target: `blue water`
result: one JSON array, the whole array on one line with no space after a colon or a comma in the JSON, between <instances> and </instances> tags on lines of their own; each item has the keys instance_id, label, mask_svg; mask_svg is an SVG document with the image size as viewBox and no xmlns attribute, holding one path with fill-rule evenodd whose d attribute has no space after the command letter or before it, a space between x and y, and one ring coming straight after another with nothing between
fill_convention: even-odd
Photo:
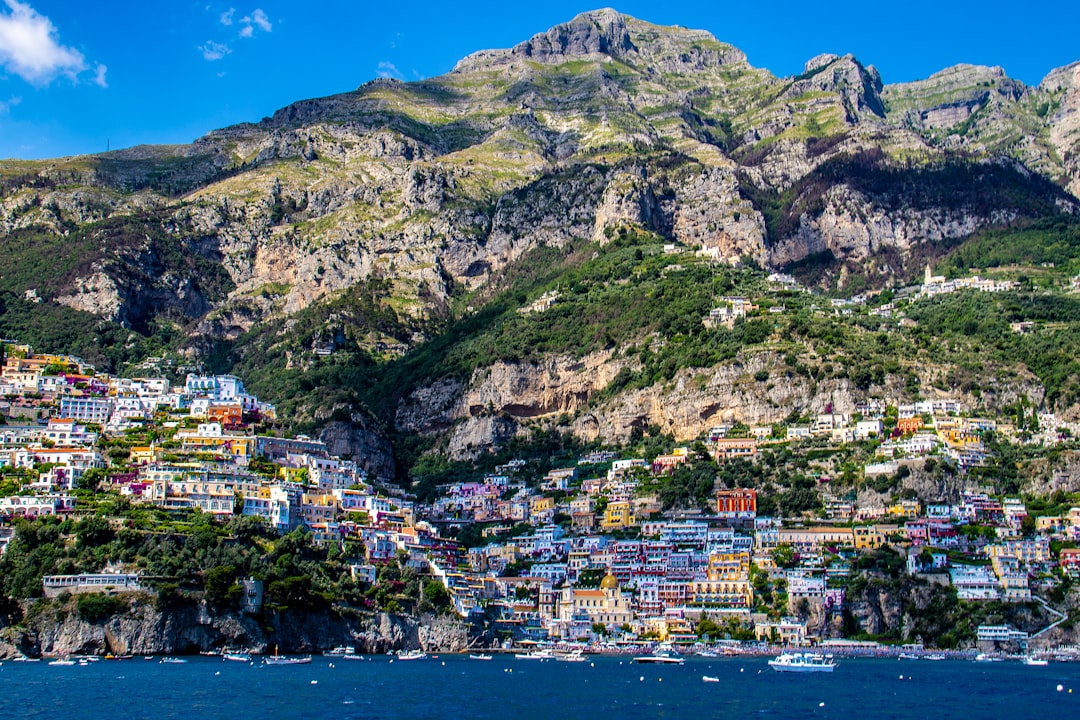
<instances>
[{"instance_id":1,"label":"blue water","mask_svg":"<svg viewBox=\"0 0 1080 720\"><path fill-rule=\"evenodd\" d=\"M1056 720L1080 717L1080 664L1052 664L1048 667L1029 667L1016 663L981 663L954 661L843 660L833 674L779 674L768 668L765 659L689 659L684 666L639 666L618 658L597 658L585 663L543 662L502 657L482 662L459 656L442 656L432 659L392 663L384 656L361 662L316 657L310 665L266 667L199 657L178 666L143 660L102 661L85 666L61 667L38 663L5 662L0 666L1 718L67 720L202 718L257 720L332 718L336 720L525 720L550 718L596 720L751 718L777 719L842 718ZM702 674L718 677L719 683L703 683Z\"/></svg>"}]
</instances>

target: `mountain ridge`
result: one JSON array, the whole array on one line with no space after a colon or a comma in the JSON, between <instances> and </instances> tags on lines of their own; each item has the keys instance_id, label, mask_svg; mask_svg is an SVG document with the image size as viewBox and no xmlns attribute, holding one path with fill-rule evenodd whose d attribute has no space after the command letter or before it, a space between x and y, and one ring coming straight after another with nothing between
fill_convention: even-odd
<instances>
[{"instance_id":1,"label":"mountain ridge","mask_svg":"<svg viewBox=\"0 0 1080 720\"><path fill-rule=\"evenodd\" d=\"M641 398L622 403L625 419L599 418L595 437L618 438L651 421L640 408L664 402L663 384L693 373L689 366L656 372L657 387L645 388L647 363L597 354L586 378L564 369L565 399L502 403L508 417L473 410L467 396L508 397L514 393L481 390L486 364L458 363L451 414L397 424L401 399L436 387L443 378L413 374L376 408L362 400L385 367L390 372L448 334L490 330L481 323L510 325L511 308L559 285L544 272L577 272L609 254L643 266L664 246L726 266L790 269L811 285L847 292L898 287L977 233L1024 227L1080 214L1080 63L1053 70L1036 88L1008 79L999 68L958 65L916 82L885 85L876 69L851 55L818 54L795 76L783 79L748 64L745 54L704 31L658 26L606 9L580 15L507 49L473 52L443 76L411 83L377 79L345 93L293 102L260 121L221 128L185 146L147 146L53 161L0 163L0 234L19 271L0 276L0 331L44 333L32 319L50 312L59 327L91 326L113 362L125 362L141 348L175 352L186 364L262 368L261 394L289 402L305 427L356 419L360 446L379 445L374 428L418 428L428 435L459 427L458 448L477 447L522 430L525 420L587 410L625 368ZM776 411L758 393L724 391L765 419ZM580 359L549 338L548 366L574 368ZM713 391L745 382L729 366L704 366L717 379ZM626 328L612 346L652 346L640 329ZM671 427L689 434L735 405ZM619 264L610 276L632 287L639 276ZM349 368L314 353L316 346L347 355ZM808 407L818 402L808 387L790 396ZM762 372L760 361L746 355L734 361ZM733 362L726 348L716 362Z\"/></svg>"}]
</instances>

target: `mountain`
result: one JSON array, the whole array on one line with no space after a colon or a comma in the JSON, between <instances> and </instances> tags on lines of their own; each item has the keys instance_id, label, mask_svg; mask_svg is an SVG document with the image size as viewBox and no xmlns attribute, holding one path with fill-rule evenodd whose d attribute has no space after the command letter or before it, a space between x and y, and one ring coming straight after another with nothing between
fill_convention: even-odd
<instances>
[{"instance_id":1,"label":"mountain","mask_svg":"<svg viewBox=\"0 0 1080 720\"><path fill-rule=\"evenodd\" d=\"M810 285L849 292L898 286L974 242L1008 246L1019 233L1044 249L1071 232L1080 204L1080 62L1051 72L1036 88L1008 78L999 68L956 66L917 82L886 86L876 69L847 54L815 56L796 77L780 78L749 65L743 53L703 31L657 26L607 9L586 13L508 49L476 52L442 77L408 83L379 79L342 94L293 103L261 121L215 131L189 145L138 147L93 156L0 163L0 242L8 261L0 279L0 334L72 350L117 367L153 354L183 365L242 371L259 392L283 404L298 427L326 429L341 451L372 457L378 474L395 474L388 437L414 437L461 458L521 434L529 422L549 422L587 439L614 441L653 426L690 438L722 417L768 422L858 396L853 377L812 371L853 360L841 352L831 363L822 339L791 348L752 329L712 353L674 356L674 336L697 339L700 318L725 291L758 282L737 267L789 270ZM1002 372L1001 403L1027 396L1075 412L1070 382L1012 354L985 372ZM656 294L680 292L661 250L673 244L701 288L680 317L662 321ZM928 388L950 371L882 362L874 387L903 388L912 374ZM745 378L780 367L807 369L767 391ZM554 315L519 313L548 291L562 296ZM577 338L539 331L570 307ZM696 266L697 250L721 264ZM857 344L830 343L852 354Z\"/></svg>"}]
</instances>

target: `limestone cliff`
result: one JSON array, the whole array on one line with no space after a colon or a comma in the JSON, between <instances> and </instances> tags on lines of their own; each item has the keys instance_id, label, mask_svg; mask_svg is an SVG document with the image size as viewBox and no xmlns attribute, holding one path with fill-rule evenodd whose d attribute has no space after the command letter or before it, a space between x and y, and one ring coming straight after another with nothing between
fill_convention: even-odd
<instances>
[{"instance_id":1,"label":"limestone cliff","mask_svg":"<svg viewBox=\"0 0 1080 720\"><path fill-rule=\"evenodd\" d=\"M426 616L420 618L382 613L363 613L339 611L307 612L288 611L270 612L258 617L232 611L214 611L204 604L186 605L163 611L154 608L153 599L142 596L123 596L127 601L125 610L95 623L80 619L71 606L53 607L28 619L22 627L5 629L0 644L0 659L25 654L32 657L80 654L185 654L227 647L255 652L310 653L350 644L362 653L385 653L390 651L420 649L427 651L460 652L486 641L477 629L455 618Z\"/></svg>"}]
</instances>

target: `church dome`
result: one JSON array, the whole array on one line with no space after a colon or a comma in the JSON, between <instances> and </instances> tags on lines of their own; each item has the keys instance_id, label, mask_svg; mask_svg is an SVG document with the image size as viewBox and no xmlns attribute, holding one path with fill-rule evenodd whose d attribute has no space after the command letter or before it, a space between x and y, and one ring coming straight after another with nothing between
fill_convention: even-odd
<instances>
[{"instance_id":1,"label":"church dome","mask_svg":"<svg viewBox=\"0 0 1080 720\"><path fill-rule=\"evenodd\" d=\"M601 589L606 590L617 590L619 587L619 583L616 577L609 572L602 580L600 584Z\"/></svg>"}]
</instances>

